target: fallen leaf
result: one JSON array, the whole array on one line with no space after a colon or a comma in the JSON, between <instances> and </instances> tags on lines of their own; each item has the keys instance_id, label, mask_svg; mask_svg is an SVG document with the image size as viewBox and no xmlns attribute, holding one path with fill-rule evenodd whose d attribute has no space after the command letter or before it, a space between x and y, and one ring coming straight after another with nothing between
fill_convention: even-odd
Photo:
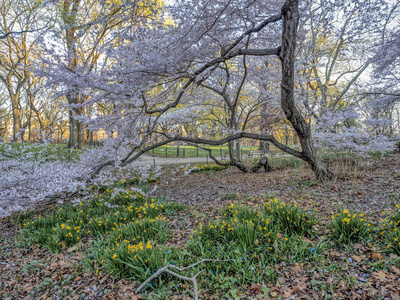
<instances>
[{"instance_id":1,"label":"fallen leaf","mask_svg":"<svg viewBox=\"0 0 400 300\"><path fill-rule=\"evenodd\" d=\"M392 300L400 300L400 294L397 292L390 292L390 293Z\"/></svg>"},{"instance_id":2,"label":"fallen leaf","mask_svg":"<svg viewBox=\"0 0 400 300\"><path fill-rule=\"evenodd\" d=\"M307 286L295 286L294 288L294 292L299 296L303 294L305 294L305 289L306 291Z\"/></svg>"},{"instance_id":3,"label":"fallen leaf","mask_svg":"<svg viewBox=\"0 0 400 300\"><path fill-rule=\"evenodd\" d=\"M362 257L356 255L352 255L351 257L354 261L359 262L362 260Z\"/></svg>"},{"instance_id":4,"label":"fallen leaf","mask_svg":"<svg viewBox=\"0 0 400 300\"><path fill-rule=\"evenodd\" d=\"M75 245L67 249L67 253L70 253L74 251L78 248L77 245Z\"/></svg>"},{"instance_id":5,"label":"fallen leaf","mask_svg":"<svg viewBox=\"0 0 400 300\"><path fill-rule=\"evenodd\" d=\"M285 283L286 279L283 277L279 277L277 278L278 282L280 282L281 284Z\"/></svg>"},{"instance_id":6,"label":"fallen leaf","mask_svg":"<svg viewBox=\"0 0 400 300\"><path fill-rule=\"evenodd\" d=\"M375 253L375 252L371 254L371 258L375 260L385 259L386 258L385 256L378 253Z\"/></svg>"},{"instance_id":7,"label":"fallen leaf","mask_svg":"<svg viewBox=\"0 0 400 300\"><path fill-rule=\"evenodd\" d=\"M394 266L393 266L390 268L392 272L398 275L400 275L400 269Z\"/></svg>"},{"instance_id":8,"label":"fallen leaf","mask_svg":"<svg viewBox=\"0 0 400 300\"><path fill-rule=\"evenodd\" d=\"M251 283L251 288L250 288L253 292L258 294L259 293L261 292L261 288L260 285L253 283L252 285Z\"/></svg>"},{"instance_id":9,"label":"fallen leaf","mask_svg":"<svg viewBox=\"0 0 400 300\"><path fill-rule=\"evenodd\" d=\"M362 249L363 247L363 245L359 243L355 243L357 244L353 244L353 248L356 249Z\"/></svg>"},{"instance_id":10,"label":"fallen leaf","mask_svg":"<svg viewBox=\"0 0 400 300\"><path fill-rule=\"evenodd\" d=\"M291 295L293 291L291 290L287 290L286 292L285 290L283 297L286 298L291 297Z\"/></svg>"},{"instance_id":11,"label":"fallen leaf","mask_svg":"<svg viewBox=\"0 0 400 300\"><path fill-rule=\"evenodd\" d=\"M303 269L301 268L299 263L295 263L293 268L296 273L301 273L299 272Z\"/></svg>"},{"instance_id":12,"label":"fallen leaf","mask_svg":"<svg viewBox=\"0 0 400 300\"><path fill-rule=\"evenodd\" d=\"M383 270L378 271L374 272L373 271L372 276L378 280L382 281L386 281L389 277L387 273Z\"/></svg>"}]
</instances>

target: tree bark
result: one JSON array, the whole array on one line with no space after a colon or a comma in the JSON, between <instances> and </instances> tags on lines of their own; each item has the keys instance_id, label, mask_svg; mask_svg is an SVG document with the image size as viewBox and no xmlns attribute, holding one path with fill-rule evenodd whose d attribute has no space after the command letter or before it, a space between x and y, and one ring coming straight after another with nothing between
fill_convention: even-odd
<instances>
[{"instance_id":1,"label":"tree bark","mask_svg":"<svg viewBox=\"0 0 400 300\"><path fill-rule=\"evenodd\" d=\"M73 116L73 112L71 108L69 111L69 137L67 145L68 148L76 147L77 142L76 139L76 121Z\"/></svg>"},{"instance_id":2,"label":"tree bark","mask_svg":"<svg viewBox=\"0 0 400 300\"><path fill-rule=\"evenodd\" d=\"M241 145L240 140L237 140L236 143L236 152L237 160L240 162L242 162L241 151Z\"/></svg>"},{"instance_id":3,"label":"tree bark","mask_svg":"<svg viewBox=\"0 0 400 300\"><path fill-rule=\"evenodd\" d=\"M9 95L11 100L12 107L13 127L13 142L16 142L20 137L21 139L21 125L22 121L21 114L21 110L19 100L19 91L14 94L12 91L12 83L10 83Z\"/></svg>"},{"instance_id":4,"label":"tree bark","mask_svg":"<svg viewBox=\"0 0 400 300\"><path fill-rule=\"evenodd\" d=\"M296 106L294 100L294 70L297 28L299 17L298 4L298 0L287 0L282 8L283 26L282 45L280 57L282 68L281 99L281 106L287 118L291 123L299 138L302 149L302 159L309 163L318 180L323 180L332 179L333 175L318 156L312 141L311 129L305 118L303 118Z\"/></svg>"},{"instance_id":5,"label":"tree bark","mask_svg":"<svg viewBox=\"0 0 400 300\"><path fill-rule=\"evenodd\" d=\"M78 58L76 44L78 38L77 38L75 33L76 29L76 22L78 9L80 4L80 0L64 0L63 4L62 13L62 17L64 24L68 26L65 30L66 43L68 54L68 59L69 67L74 70L78 64ZM78 109L69 108L69 128L70 134L67 146L69 148L75 147L80 148L81 146L81 140L80 135L81 125L79 121L74 118L74 115L78 115L79 111ZM74 95L67 95L68 105L80 104L79 95L76 95L76 91L73 91Z\"/></svg>"}]
</instances>

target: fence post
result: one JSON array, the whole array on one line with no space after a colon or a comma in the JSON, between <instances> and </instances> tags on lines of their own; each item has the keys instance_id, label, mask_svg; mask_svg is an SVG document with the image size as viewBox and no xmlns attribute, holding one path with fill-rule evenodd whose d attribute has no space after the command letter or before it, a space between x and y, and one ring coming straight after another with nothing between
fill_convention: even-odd
<instances>
[{"instance_id":1,"label":"fence post","mask_svg":"<svg viewBox=\"0 0 400 300\"><path fill-rule=\"evenodd\" d=\"M168 148L166 148L166 157L168 157Z\"/></svg>"},{"instance_id":2,"label":"fence post","mask_svg":"<svg viewBox=\"0 0 400 300\"><path fill-rule=\"evenodd\" d=\"M220 156L222 157L222 148L220 148ZM221 159L222 159L223 158L221 158Z\"/></svg>"},{"instance_id":3,"label":"fence post","mask_svg":"<svg viewBox=\"0 0 400 300\"><path fill-rule=\"evenodd\" d=\"M185 150L187 149L183 148L183 158L185 158Z\"/></svg>"},{"instance_id":4,"label":"fence post","mask_svg":"<svg viewBox=\"0 0 400 300\"><path fill-rule=\"evenodd\" d=\"M196 148L197 152L197 157L199 157L199 150L200 149Z\"/></svg>"}]
</instances>

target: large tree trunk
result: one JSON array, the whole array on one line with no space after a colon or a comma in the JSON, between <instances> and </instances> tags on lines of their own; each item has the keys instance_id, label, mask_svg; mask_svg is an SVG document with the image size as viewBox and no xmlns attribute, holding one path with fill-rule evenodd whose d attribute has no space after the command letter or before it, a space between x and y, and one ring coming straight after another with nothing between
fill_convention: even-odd
<instances>
[{"instance_id":1,"label":"large tree trunk","mask_svg":"<svg viewBox=\"0 0 400 300\"><path fill-rule=\"evenodd\" d=\"M230 165L233 166L237 167L240 170L245 173L249 172L249 170L247 166L245 165L240 161L238 159L235 155L235 143L236 142L232 141L228 143L229 152L230 160ZM236 152L238 148L236 143ZM240 144L239 146L239 152L240 150ZM240 152L239 155L240 157Z\"/></svg>"},{"instance_id":2,"label":"large tree trunk","mask_svg":"<svg viewBox=\"0 0 400 300\"><path fill-rule=\"evenodd\" d=\"M240 140L237 140L236 143L236 153L237 161L242 162L241 151L241 145Z\"/></svg>"},{"instance_id":3,"label":"large tree trunk","mask_svg":"<svg viewBox=\"0 0 400 300\"><path fill-rule=\"evenodd\" d=\"M283 25L282 46L280 56L282 67L281 100L281 106L287 118L290 122L298 135L302 149L302 159L309 163L318 180L332 179L333 175L318 156L312 141L311 129L309 125L300 113L295 104L294 99L294 70L296 42L297 29L299 17L298 4L298 0L287 0L282 8Z\"/></svg>"},{"instance_id":4,"label":"large tree trunk","mask_svg":"<svg viewBox=\"0 0 400 300\"><path fill-rule=\"evenodd\" d=\"M76 120L76 130L77 142L76 140L77 144L77 148L80 149L82 148L82 133L83 135L82 128L83 128L82 123Z\"/></svg>"},{"instance_id":5,"label":"large tree trunk","mask_svg":"<svg viewBox=\"0 0 400 300\"><path fill-rule=\"evenodd\" d=\"M80 4L81 0L64 0L63 2L62 17L63 21L67 26L65 33L66 43L68 54L68 61L69 67L73 70L77 68L78 62L78 57L76 45L78 39L75 34L76 28L76 22L78 9ZM74 108L73 110L70 106L69 111L69 127L70 135L67 146L69 148L75 147L80 148L81 146L81 140L80 135L81 125L79 121L74 118L74 114L75 115L79 114L80 110ZM68 104L70 105L79 104L80 102L79 95L76 94L76 91L71 92L75 95L67 95Z\"/></svg>"},{"instance_id":6,"label":"large tree trunk","mask_svg":"<svg viewBox=\"0 0 400 300\"><path fill-rule=\"evenodd\" d=\"M10 92L10 96L12 105L13 128L13 133L12 131L13 137L13 142L16 142L20 137L21 139L21 121L22 123L21 116L21 110L19 106L19 93L17 94L12 94L12 92Z\"/></svg>"},{"instance_id":7,"label":"large tree trunk","mask_svg":"<svg viewBox=\"0 0 400 300\"><path fill-rule=\"evenodd\" d=\"M73 116L73 112L70 108L69 113L69 137L67 145L68 148L76 147L77 143L76 136L76 123L77 123Z\"/></svg>"}]
</instances>

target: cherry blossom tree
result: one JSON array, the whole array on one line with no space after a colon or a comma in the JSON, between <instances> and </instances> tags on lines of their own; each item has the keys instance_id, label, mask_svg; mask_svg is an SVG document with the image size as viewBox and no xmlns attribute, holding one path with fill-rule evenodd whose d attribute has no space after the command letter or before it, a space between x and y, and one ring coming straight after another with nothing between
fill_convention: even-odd
<instances>
[{"instance_id":1,"label":"cherry blossom tree","mask_svg":"<svg viewBox=\"0 0 400 300\"><path fill-rule=\"evenodd\" d=\"M340 2L325 0L311 2L307 7L307 17L304 26L311 29L302 41L300 46L299 83L299 97L316 133L315 138L319 146L328 147L337 151L349 151L358 156L377 151L390 151L393 147L393 140L384 134L391 125L389 114L377 113L378 103L367 98L365 94L371 91L371 77L368 72L372 69L373 46L381 37L386 18L393 14L387 1L368 1L364 2L346 1Z\"/></svg>"},{"instance_id":2,"label":"cherry blossom tree","mask_svg":"<svg viewBox=\"0 0 400 300\"><path fill-rule=\"evenodd\" d=\"M112 114L92 120L81 119L93 130L103 128L112 136L118 134L113 140L122 146L130 143L134 145L127 155L119 164L125 165L133 161L143 153L155 147L175 141L182 141L195 144L218 145L245 138L269 141L281 150L307 161L319 179L329 178L333 176L318 157L312 141L311 128L296 106L294 96L294 71L297 27L299 18L298 1L287 1L280 4L240 1L216 1L211 5L202 1L175 3L162 18L146 18L146 23L150 26L140 26L132 32L128 32L120 39L124 41L119 47L105 50L110 63L97 76L89 76L83 72L70 72L65 76L68 67L57 66L58 70L62 69L64 73L53 73L53 77L65 86L85 91L91 97L84 105L92 105L99 102L112 103L115 108ZM135 152L153 140L163 136L157 130L160 123L167 122L179 123L186 117L179 109L190 101L189 96L197 92L197 87L206 85L207 81L220 65L239 56L272 56L280 58L282 71L280 103L282 110L299 137L302 152L295 150L279 142L274 136L246 132L238 129L220 140L211 140L204 138L192 138L171 133L163 137L162 141ZM115 164L116 160L112 158L99 166L98 171L105 165ZM167 18L172 19L172 25L167 25ZM238 27L243 33L238 37Z\"/></svg>"},{"instance_id":3,"label":"cherry blossom tree","mask_svg":"<svg viewBox=\"0 0 400 300\"><path fill-rule=\"evenodd\" d=\"M366 94L373 97L372 104L376 108L375 112L378 113L383 111L390 112L397 108L400 101L400 82L399 78L400 70L400 32L399 28L400 20L400 3L396 2L390 8L384 22L384 26L382 32L381 39L377 42L375 55L372 57L371 61L375 66L374 75L377 82L374 90L373 90ZM396 126L400 126L399 122Z\"/></svg>"}]
</instances>

